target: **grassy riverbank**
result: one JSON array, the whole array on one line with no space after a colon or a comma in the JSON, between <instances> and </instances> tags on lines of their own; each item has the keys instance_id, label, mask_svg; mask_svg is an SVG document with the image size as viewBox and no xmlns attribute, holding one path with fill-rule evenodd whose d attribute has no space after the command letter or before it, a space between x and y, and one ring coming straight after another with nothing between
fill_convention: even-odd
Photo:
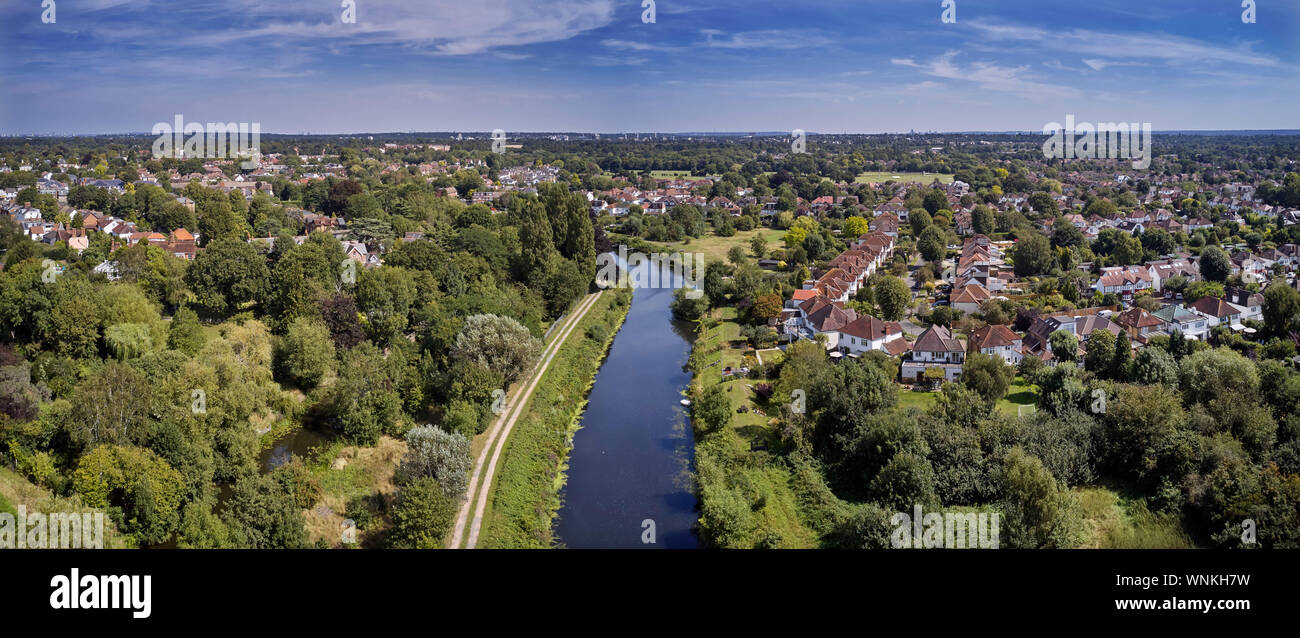
<instances>
[{"instance_id":1,"label":"grassy riverbank","mask_svg":"<svg viewBox=\"0 0 1300 638\"><path fill-rule=\"evenodd\" d=\"M801 472L795 464L766 451L776 436L774 420L759 412L762 407L751 386L760 381L733 377L723 380L720 369L742 365L748 350L731 347L741 339L734 308L721 308L711 313L717 324L698 331L690 361L694 376L690 393L697 398L710 387L723 383L731 404L732 418L729 426L713 433L695 427L696 490L701 506L700 533L705 545L726 548L810 548L820 546L815 520L827 517L821 510L842 508L842 504L822 483L818 472Z\"/></svg>"},{"instance_id":2,"label":"grassy riverbank","mask_svg":"<svg viewBox=\"0 0 1300 638\"><path fill-rule=\"evenodd\" d=\"M553 521L560 506L559 493L564 484L569 448L596 374L630 308L631 289L609 290L602 295L563 345L536 388L507 441L484 514L478 548L548 548L554 546Z\"/></svg>"}]
</instances>

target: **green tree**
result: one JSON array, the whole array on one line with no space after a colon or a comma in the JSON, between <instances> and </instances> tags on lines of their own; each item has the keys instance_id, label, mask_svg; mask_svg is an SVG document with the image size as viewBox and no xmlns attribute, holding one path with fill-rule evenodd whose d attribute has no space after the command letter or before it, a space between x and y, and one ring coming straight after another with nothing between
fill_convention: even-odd
<instances>
[{"instance_id":1,"label":"green tree","mask_svg":"<svg viewBox=\"0 0 1300 638\"><path fill-rule=\"evenodd\" d=\"M1284 338L1293 332L1300 332L1300 292L1291 287L1286 285L1284 281L1278 280L1265 289L1264 296L1263 316L1266 328L1273 335Z\"/></svg>"},{"instance_id":2,"label":"green tree","mask_svg":"<svg viewBox=\"0 0 1300 638\"><path fill-rule=\"evenodd\" d=\"M705 432L717 432L728 426L731 420L732 408L724 384L717 384L708 388L699 396L693 410L694 418Z\"/></svg>"},{"instance_id":3,"label":"green tree","mask_svg":"<svg viewBox=\"0 0 1300 638\"><path fill-rule=\"evenodd\" d=\"M1088 335L1085 341L1085 369L1100 376L1107 376L1115 356L1116 340L1115 335L1106 330L1097 330Z\"/></svg>"},{"instance_id":4,"label":"green tree","mask_svg":"<svg viewBox=\"0 0 1300 638\"><path fill-rule=\"evenodd\" d=\"M281 377L301 388L308 389L314 388L328 375L333 373L335 364L335 353L328 329L320 321L307 318L298 318L290 325L280 343L278 355Z\"/></svg>"},{"instance_id":5,"label":"green tree","mask_svg":"<svg viewBox=\"0 0 1300 638\"><path fill-rule=\"evenodd\" d=\"M198 303L214 312L223 313L233 310L246 303L259 302L265 299L270 289L270 275L264 260L249 243L239 240L227 239L212 242L206 249L200 252L186 274L186 283L196 295Z\"/></svg>"},{"instance_id":6,"label":"green tree","mask_svg":"<svg viewBox=\"0 0 1300 638\"><path fill-rule=\"evenodd\" d=\"M1055 358L1063 362L1072 362L1076 361L1078 354L1078 339L1073 333L1063 330L1058 330L1049 336L1049 345Z\"/></svg>"},{"instance_id":7,"label":"green tree","mask_svg":"<svg viewBox=\"0 0 1300 638\"><path fill-rule=\"evenodd\" d=\"M1061 489L1056 480L1038 458L1018 447L1012 449L1004 458L1002 470L1003 495L1002 506L1008 539L1004 546L1015 548L1075 548L1081 540L1082 513L1072 493Z\"/></svg>"},{"instance_id":8,"label":"green tree","mask_svg":"<svg viewBox=\"0 0 1300 638\"><path fill-rule=\"evenodd\" d=\"M886 275L880 278L873 288L873 294L881 313L881 318L887 321L898 321L903 318L912 298L905 282L897 277Z\"/></svg>"},{"instance_id":9,"label":"green tree","mask_svg":"<svg viewBox=\"0 0 1300 638\"><path fill-rule=\"evenodd\" d=\"M943 233L935 226L927 226L920 234L917 245L918 250L923 258L930 262L936 262L940 261L945 257L947 252L946 243Z\"/></svg>"},{"instance_id":10,"label":"green tree","mask_svg":"<svg viewBox=\"0 0 1300 638\"><path fill-rule=\"evenodd\" d=\"M388 539L391 547L403 549L442 549L442 540L452 526L459 506L457 500L449 497L441 484L433 477L419 477L404 485L398 492L393 506L391 531Z\"/></svg>"},{"instance_id":11,"label":"green tree","mask_svg":"<svg viewBox=\"0 0 1300 638\"><path fill-rule=\"evenodd\" d=\"M168 347L182 352L193 357L202 349L206 339L196 313L186 305L177 310L168 327Z\"/></svg>"},{"instance_id":12,"label":"green tree","mask_svg":"<svg viewBox=\"0 0 1300 638\"><path fill-rule=\"evenodd\" d=\"M1219 247L1211 245L1205 247L1202 251L1199 262L1201 274L1206 281L1215 282L1224 282L1231 274L1232 264L1227 254Z\"/></svg>"},{"instance_id":13,"label":"green tree","mask_svg":"<svg viewBox=\"0 0 1300 638\"><path fill-rule=\"evenodd\" d=\"M844 237L854 240L870 232L868 220L860 216L850 216L844 221L843 232Z\"/></svg>"},{"instance_id":14,"label":"green tree","mask_svg":"<svg viewBox=\"0 0 1300 638\"><path fill-rule=\"evenodd\" d=\"M1170 386L1177 386L1179 370L1177 363L1169 353L1159 348L1147 347L1139 350L1133 369L1133 380L1144 385L1155 385L1160 384Z\"/></svg>"},{"instance_id":15,"label":"green tree","mask_svg":"<svg viewBox=\"0 0 1300 638\"><path fill-rule=\"evenodd\" d=\"M460 434L446 432L433 426L423 426L410 429L406 436L407 450L398 468L398 476L403 483L412 482L421 478L433 478L441 486L448 497L457 503L463 500L467 489L469 471L472 464L469 439Z\"/></svg>"},{"instance_id":16,"label":"green tree","mask_svg":"<svg viewBox=\"0 0 1300 638\"><path fill-rule=\"evenodd\" d=\"M1032 231L1027 231L1020 237L1011 252L1016 274L1023 277L1045 274L1050 271L1055 261L1051 246L1047 239L1039 233Z\"/></svg>"},{"instance_id":17,"label":"green tree","mask_svg":"<svg viewBox=\"0 0 1300 638\"><path fill-rule=\"evenodd\" d=\"M929 461L925 457L907 452L903 452L894 456L884 468L873 478L868 486L868 491L874 502L891 511L910 511L918 504L923 507L939 503L934 488L934 471Z\"/></svg>"},{"instance_id":18,"label":"green tree","mask_svg":"<svg viewBox=\"0 0 1300 638\"><path fill-rule=\"evenodd\" d=\"M1004 397L1015 375L1015 370L1000 357L974 352L967 357L962 369L961 384L976 392L985 403L991 405Z\"/></svg>"},{"instance_id":19,"label":"green tree","mask_svg":"<svg viewBox=\"0 0 1300 638\"><path fill-rule=\"evenodd\" d=\"M474 362L502 375L508 386L530 370L542 352L543 344L515 319L494 315L474 315L467 318L450 353L456 359Z\"/></svg>"},{"instance_id":20,"label":"green tree","mask_svg":"<svg viewBox=\"0 0 1300 638\"><path fill-rule=\"evenodd\" d=\"M241 537L246 547L252 549L299 549L308 546L302 510L291 493L272 475L247 475L236 482L227 506L223 511L227 525Z\"/></svg>"}]
</instances>

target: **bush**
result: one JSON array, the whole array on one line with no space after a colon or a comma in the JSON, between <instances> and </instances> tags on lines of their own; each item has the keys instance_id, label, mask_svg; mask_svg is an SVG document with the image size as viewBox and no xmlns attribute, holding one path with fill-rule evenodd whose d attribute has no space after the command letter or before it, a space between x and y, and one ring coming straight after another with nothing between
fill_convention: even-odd
<instances>
[{"instance_id":1,"label":"bush","mask_svg":"<svg viewBox=\"0 0 1300 638\"><path fill-rule=\"evenodd\" d=\"M442 419L441 426L444 431L460 434L467 438L471 438L487 429L480 417L479 409L473 404L463 401L453 401L448 407Z\"/></svg>"},{"instance_id":2,"label":"bush","mask_svg":"<svg viewBox=\"0 0 1300 638\"><path fill-rule=\"evenodd\" d=\"M358 530L368 530L379 518L376 505L383 505L382 495L361 495L353 498L346 503L346 516L354 522Z\"/></svg>"},{"instance_id":3,"label":"bush","mask_svg":"<svg viewBox=\"0 0 1300 638\"><path fill-rule=\"evenodd\" d=\"M431 477L421 477L404 486L397 494L392 513L392 527L388 542L393 548L410 549L437 549L442 547L442 540L451 527L458 508L457 502L448 496L437 480Z\"/></svg>"},{"instance_id":4,"label":"bush","mask_svg":"<svg viewBox=\"0 0 1300 638\"><path fill-rule=\"evenodd\" d=\"M426 477L436 479L450 497L458 501L465 495L471 463L469 438L457 433L449 433L433 426L422 426L413 429L405 435L408 449L399 466L398 473L400 482L409 482Z\"/></svg>"},{"instance_id":5,"label":"bush","mask_svg":"<svg viewBox=\"0 0 1300 638\"><path fill-rule=\"evenodd\" d=\"M585 333L587 338L598 343L603 343L609 338L610 329L602 323L595 323L587 327Z\"/></svg>"},{"instance_id":6,"label":"bush","mask_svg":"<svg viewBox=\"0 0 1300 638\"><path fill-rule=\"evenodd\" d=\"M274 474L282 487L291 495L296 506L303 509L309 508L319 501L323 494L321 483L303 464L299 459L295 458L288 463L275 470Z\"/></svg>"}]
</instances>

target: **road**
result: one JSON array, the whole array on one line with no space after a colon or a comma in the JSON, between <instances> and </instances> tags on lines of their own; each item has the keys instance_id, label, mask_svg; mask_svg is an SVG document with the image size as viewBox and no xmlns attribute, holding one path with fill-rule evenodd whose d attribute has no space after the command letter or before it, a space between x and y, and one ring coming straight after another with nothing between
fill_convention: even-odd
<instances>
[{"instance_id":1,"label":"road","mask_svg":"<svg viewBox=\"0 0 1300 638\"><path fill-rule=\"evenodd\" d=\"M532 394L548 367L567 339L600 296L599 292L583 298L566 318L553 339L546 347L528 382L519 389L513 399L508 399L507 408L488 431L488 439L476 459L472 471L466 499L458 513L449 547L472 549L476 546L483 516L497 466L504 444ZM490 462L487 456L492 451Z\"/></svg>"}]
</instances>

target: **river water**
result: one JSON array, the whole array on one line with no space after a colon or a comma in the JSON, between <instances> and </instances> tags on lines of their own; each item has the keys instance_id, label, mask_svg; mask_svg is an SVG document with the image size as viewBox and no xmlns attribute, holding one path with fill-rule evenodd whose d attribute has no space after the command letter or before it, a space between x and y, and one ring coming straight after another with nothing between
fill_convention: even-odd
<instances>
[{"instance_id":1,"label":"river water","mask_svg":"<svg viewBox=\"0 0 1300 638\"><path fill-rule=\"evenodd\" d=\"M684 370L691 348L692 324L671 319L672 289L636 289L629 314L596 378L570 452L566 483L555 529L558 541L567 548L697 548L699 542L693 530L698 514L689 479L693 460L693 442L687 410L680 402L692 376Z\"/></svg>"}]
</instances>

